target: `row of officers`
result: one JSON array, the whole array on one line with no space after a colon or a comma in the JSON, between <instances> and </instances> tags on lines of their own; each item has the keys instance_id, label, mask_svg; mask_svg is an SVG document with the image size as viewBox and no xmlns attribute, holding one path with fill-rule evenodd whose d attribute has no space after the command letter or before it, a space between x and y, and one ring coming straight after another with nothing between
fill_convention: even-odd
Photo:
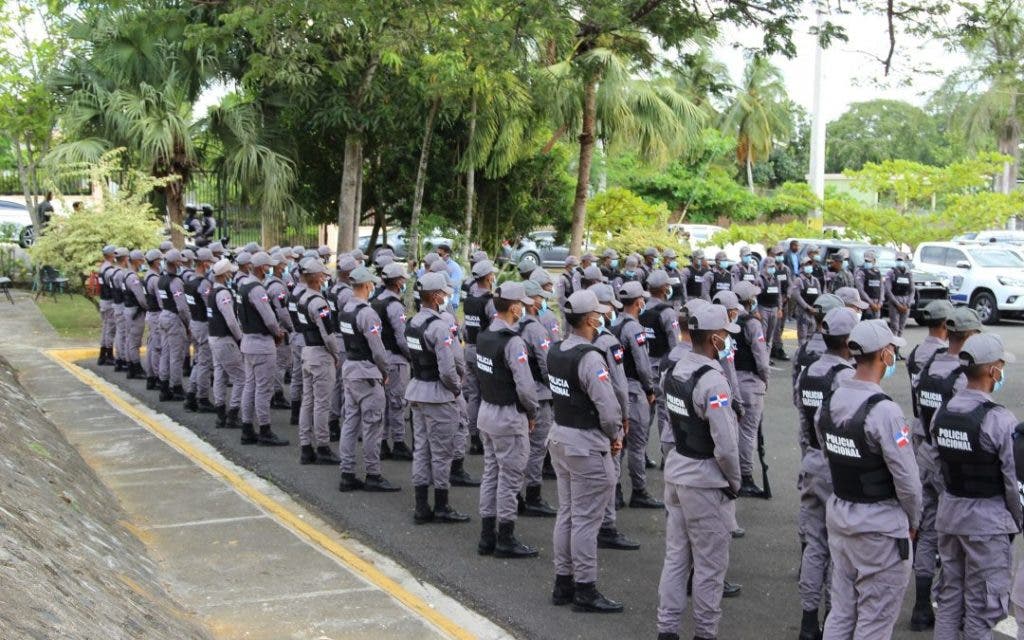
<instances>
[{"instance_id":1,"label":"row of officers","mask_svg":"<svg viewBox=\"0 0 1024 640\"><path fill-rule=\"evenodd\" d=\"M752 479L752 461L769 375L769 315L760 305L762 288L742 279L712 296L673 305L671 275L653 268L643 282L584 282L562 303L563 326L548 308L554 283L544 270L534 269L525 280L494 286L495 266L477 254L458 324L451 301L456 292L444 256L430 258L415 282L416 315L407 320L402 302L407 275L398 263L377 264L381 279L351 256L342 256L332 283L321 256L242 251L232 263L207 249L197 251L193 276L182 282L183 252L154 250L144 255L107 246L101 272L113 308L118 284L128 373L140 377L138 308L150 319L149 378L164 399L195 392L202 401L203 341L211 347L213 408L222 427L242 426L242 443L287 444L270 430L270 412L283 344L302 339L298 420L303 463L340 464L340 490L397 491L379 472L387 411L393 406L386 389L407 372L400 398L412 409L415 522L460 523L470 519L449 504L448 488L455 483L477 484L460 465L478 442L485 458L480 487L480 554L510 558L535 557L538 551L514 536L519 512L554 516L554 603L584 611L621 612L623 605L597 591L597 548L635 549L639 546L616 530L615 509L625 503L618 480L623 452L631 484L630 507L665 509L668 515L658 618L659 638L675 639L691 593L696 638L717 637L731 538L736 531L735 498L762 494ZM930 337L908 356L915 415L913 426L878 384L893 373L904 341L883 321L863 319L871 304L840 286L842 296L821 293L812 305L813 323L794 366L794 397L800 425L801 639L891 636L913 562L917 597L912 623L918 630L935 626L935 638L986 638L1008 609L1012 537L1021 527L1021 510L1013 451L1016 420L992 399L1013 359L996 335L983 334L973 311L933 302L925 311ZM664 502L646 492L647 441L655 427L664 455ZM552 509L539 494L546 453L557 477L558 509ZM188 393L173 376L191 341L197 346ZM345 420L337 436L332 425L335 400ZM366 476L356 477L356 459L361 452ZM340 437L338 457L327 443Z\"/></svg>"}]
</instances>

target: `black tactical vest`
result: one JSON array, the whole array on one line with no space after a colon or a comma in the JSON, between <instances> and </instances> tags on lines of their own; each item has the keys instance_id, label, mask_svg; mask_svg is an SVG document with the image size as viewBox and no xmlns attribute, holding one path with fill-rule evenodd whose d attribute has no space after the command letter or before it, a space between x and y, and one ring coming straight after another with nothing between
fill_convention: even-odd
<instances>
[{"instance_id":1,"label":"black tactical vest","mask_svg":"<svg viewBox=\"0 0 1024 640\"><path fill-rule=\"evenodd\" d=\"M836 497L856 503L875 503L896 497L894 480L881 453L872 452L867 445L865 434L865 422L870 411L880 402L891 399L886 395L880 393L870 396L851 418L837 426L833 419L830 406L832 395L827 396L822 405L820 417L821 430L825 438L824 449L828 461Z\"/></svg>"},{"instance_id":2,"label":"black tactical vest","mask_svg":"<svg viewBox=\"0 0 1024 640\"><path fill-rule=\"evenodd\" d=\"M209 333L210 337L227 337L233 335L230 330L219 306L217 303L216 298L218 292L228 290L227 287L221 284L215 284L211 289L207 296L206 303Z\"/></svg>"},{"instance_id":3,"label":"black tactical vest","mask_svg":"<svg viewBox=\"0 0 1024 640\"><path fill-rule=\"evenodd\" d=\"M802 286L800 290L800 295L807 305L813 306L821 293L820 288L819 281L809 280L802 280Z\"/></svg>"},{"instance_id":4,"label":"black tactical vest","mask_svg":"<svg viewBox=\"0 0 1024 640\"><path fill-rule=\"evenodd\" d=\"M293 287L288 296L287 301L287 309L293 325L297 333L304 333L306 330L306 324L308 324L308 319L303 316L300 317L300 300L306 288L297 290ZM332 311L336 310L332 306Z\"/></svg>"},{"instance_id":5,"label":"black tactical vest","mask_svg":"<svg viewBox=\"0 0 1024 640\"><path fill-rule=\"evenodd\" d=\"M731 290L733 285L731 273L720 270L715 270L713 274L713 280L710 295L713 298L715 294L721 291L726 291Z\"/></svg>"},{"instance_id":6,"label":"black tactical vest","mask_svg":"<svg viewBox=\"0 0 1024 640\"><path fill-rule=\"evenodd\" d=\"M108 265L99 273L100 289L100 300L112 301L112 296L110 282L109 284L108 279L112 274L109 272L115 267L112 265Z\"/></svg>"},{"instance_id":7,"label":"black tactical vest","mask_svg":"<svg viewBox=\"0 0 1024 640\"><path fill-rule=\"evenodd\" d=\"M253 289L262 286L260 282L254 278L249 278L239 289L238 296L241 301L238 311L240 323L243 333L272 336L272 334L265 324L264 320L250 300L250 294Z\"/></svg>"},{"instance_id":8,"label":"black tactical vest","mask_svg":"<svg viewBox=\"0 0 1024 640\"><path fill-rule=\"evenodd\" d=\"M157 279L157 286L159 286L160 273L154 272L149 272L146 277L144 285L148 312L159 312L161 308L159 296L159 292L153 294L150 289L150 283L152 278Z\"/></svg>"},{"instance_id":9,"label":"black tactical vest","mask_svg":"<svg viewBox=\"0 0 1024 640\"><path fill-rule=\"evenodd\" d=\"M529 360L528 360L532 376L535 382L547 385L547 381L543 376L536 356L528 347L527 352ZM527 315L520 324L516 334L523 338L525 327L529 324L534 322L539 323L539 320L534 316Z\"/></svg>"},{"instance_id":10,"label":"black tactical vest","mask_svg":"<svg viewBox=\"0 0 1024 640\"><path fill-rule=\"evenodd\" d=\"M361 310L369 305L361 301L356 303L354 309L347 312L343 310L339 312L338 326L345 345L346 359L356 361L368 361L372 359L372 353L367 339L358 326L357 317Z\"/></svg>"},{"instance_id":11,"label":"black tactical vest","mask_svg":"<svg viewBox=\"0 0 1024 640\"><path fill-rule=\"evenodd\" d=\"M848 364L838 362L823 375L813 376L809 374L809 367L804 369L799 376L797 386L799 392L800 406L804 419L805 436L811 448L820 450L821 446L814 427L816 411L832 393L835 378L841 370L854 368Z\"/></svg>"},{"instance_id":12,"label":"black tactical vest","mask_svg":"<svg viewBox=\"0 0 1024 640\"><path fill-rule=\"evenodd\" d=\"M465 298L463 307L466 332L466 340L467 344L476 344L479 332L486 330L490 323L491 318L488 316L486 308L488 303L492 298L492 293L489 290L481 295L475 296L469 295Z\"/></svg>"},{"instance_id":13,"label":"black tactical vest","mask_svg":"<svg viewBox=\"0 0 1024 640\"><path fill-rule=\"evenodd\" d=\"M505 348L510 339L518 334L509 328L498 331L483 331L478 334L475 366L480 383L480 392L483 400L493 405L502 406L516 405L521 412L514 379L505 357Z\"/></svg>"},{"instance_id":14,"label":"black tactical vest","mask_svg":"<svg viewBox=\"0 0 1024 640\"><path fill-rule=\"evenodd\" d=\"M877 300L881 298L882 287L880 271L876 268L870 270L862 267L863 277L863 287L870 300Z\"/></svg>"},{"instance_id":15,"label":"black tactical vest","mask_svg":"<svg viewBox=\"0 0 1024 640\"><path fill-rule=\"evenodd\" d=\"M749 341L744 330L747 322L753 321L761 322L749 314L744 314L737 319L737 323L740 327L741 331L735 335L736 344L737 346L734 352L734 364L737 371L745 371L757 374L757 367L753 352L753 346Z\"/></svg>"},{"instance_id":16,"label":"black tactical vest","mask_svg":"<svg viewBox=\"0 0 1024 640\"><path fill-rule=\"evenodd\" d=\"M681 455L695 459L711 459L714 454L715 444L710 431L710 420L698 418L693 401L694 391L701 378L713 368L709 365L704 365L695 371L686 381L682 381L672 374L667 375L664 382L665 400L675 441L675 449Z\"/></svg>"},{"instance_id":17,"label":"black tactical vest","mask_svg":"<svg viewBox=\"0 0 1024 640\"><path fill-rule=\"evenodd\" d=\"M669 298L672 301L682 301L684 298L684 290L685 284L682 282L681 273L678 269L670 268L666 268L666 271L670 277L671 291ZM677 281L675 283L671 283L672 278Z\"/></svg>"},{"instance_id":18,"label":"black tactical vest","mask_svg":"<svg viewBox=\"0 0 1024 640\"><path fill-rule=\"evenodd\" d=\"M333 315L325 297L317 293L311 293L304 303L297 304L297 313L301 324L301 329L296 325L297 329L302 331L305 345L312 346L325 347L326 345L321 333L311 313L310 306L313 301L319 299L324 301L324 305L322 313L326 310L326 315L321 316L325 327L329 333L334 323Z\"/></svg>"},{"instance_id":19,"label":"black tactical vest","mask_svg":"<svg viewBox=\"0 0 1024 640\"><path fill-rule=\"evenodd\" d=\"M126 308L138 308L139 304L137 299L133 292L128 288L128 278L131 272L126 273L122 281L122 289L124 293L123 298L123 303Z\"/></svg>"},{"instance_id":20,"label":"black tactical vest","mask_svg":"<svg viewBox=\"0 0 1024 640\"><path fill-rule=\"evenodd\" d=\"M891 289L894 296L905 296L910 294L911 288L911 281L912 275L910 271L904 271L894 270Z\"/></svg>"},{"instance_id":21,"label":"black tactical vest","mask_svg":"<svg viewBox=\"0 0 1024 640\"><path fill-rule=\"evenodd\" d=\"M1001 468L1001 461L997 453L984 451L980 442L981 427L989 411L999 405L990 401L980 404L968 413L953 412L945 405L936 412L931 429L940 462L946 492L958 497L971 498L990 498L1004 495L1004 483Z\"/></svg>"},{"instance_id":22,"label":"black tactical vest","mask_svg":"<svg viewBox=\"0 0 1024 640\"><path fill-rule=\"evenodd\" d=\"M781 286L778 277L773 277L766 274L763 291L757 297L758 306L775 309L779 307L781 295Z\"/></svg>"},{"instance_id":23,"label":"black tactical vest","mask_svg":"<svg viewBox=\"0 0 1024 640\"><path fill-rule=\"evenodd\" d=\"M686 292L688 298L701 298L703 287L703 280L705 275L709 270L705 268L697 268L690 266L688 271L689 275L686 281Z\"/></svg>"},{"instance_id":24,"label":"black tactical vest","mask_svg":"<svg viewBox=\"0 0 1024 640\"><path fill-rule=\"evenodd\" d=\"M1024 423L1020 423L1015 427L1013 435L1013 446L1015 463L1015 467L1018 484L1018 492L1023 502L1024 500Z\"/></svg>"},{"instance_id":25,"label":"black tactical vest","mask_svg":"<svg viewBox=\"0 0 1024 640\"><path fill-rule=\"evenodd\" d=\"M550 388L552 392L553 410L555 421L558 425L579 429L600 429L600 420L596 406L584 389L578 375L579 364L587 352L594 352L601 356L601 350L591 344L581 344L565 351L561 350L561 341L552 345L548 352L547 361Z\"/></svg>"},{"instance_id":26,"label":"black tactical vest","mask_svg":"<svg viewBox=\"0 0 1024 640\"><path fill-rule=\"evenodd\" d=\"M660 319L661 311L672 306L665 302L658 302L649 307L640 315L639 320L645 331L649 355L659 359L669 351L668 337Z\"/></svg>"},{"instance_id":27,"label":"black tactical vest","mask_svg":"<svg viewBox=\"0 0 1024 640\"><path fill-rule=\"evenodd\" d=\"M629 341L635 340L635 336L623 336L624 328L628 321L625 317L622 321L612 327L612 332L623 347L622 362L627 379L640 380L637 367ZM646 343L641 347L647 349Z\"/></svg>"},{"instance_id":28,"label":"black tactical vest","mask_svg":"<svg viewBox=\"0 0 1024 640\"><path fill-rule=\"evenodd\" d=\"M932 443L931 424L936 412L948 402L953 396L956 383L962 372L962 367L957 367L945 377L931 376L931 368L934 358L922 369L918 382L915 394L921 425L924 429L926 442Z\"/></svg>"},{"instance_id":29,"label":"black tactical vest","mask_svg":"<svg viewBox=\"0 0 1024 640\"><path fill-rule=\"evenodd\" d=\"M403 306L401 300L395 297L387 297L389 298L376 299L371 303L371 307L376 311L381 320L382 326L382 331L381 336L384 347L392 354L403 355L402 351L399 346L396 335L388 316L388 307L392 304L397 304Z\"/></svg>"},{"instance_id":30,"label":"black tactical vest","mask_svg":"<svg viewBox=\"0 0 1024 640\"><path fill-rule=\"evenodd\" d=\"M200 285L205 281L205 278L195 276L184 284L186 302L188 306L192 320L198 322L208 322L208 317L206 301L201 295L199 289Z\"/></svg>"},{"instance_id":31,"label":"black tactical vest","mask_svg":"<svg viewBox=\"0 0 1024 640\"><path fill-rule=\"evenodd\" d=\"M115 267L115 271L111 275L111 290L112 302L115 304L124 304L124 291L123 287L124 279L121 267ZM115 280L120 272L122 276L120 284Z\"/></svg>"},{"instance_id":32,"label":"black tactical vest","mask_svg":"<svg viewBox=\"0 0 1024 640\"><path fill-rule=\"evenodd\" d=\"M171 289L171 283L175 280L180 278L175 274L165 274L161 275L158 284L159 297L162 310L177 314L177 308L173 293Z\"/></svg>"},{"instance_id":33,"label":"black tactical vest","mask_svg":"<svg viewBox=\"0 0 1024 640\"><path fill-rule=\"evenodd\" d=\"M417 380L429 382L440 380L438 362L435 352L429 349L425 341L424 336L431 323L441 319L440 316L431 315L418 327L414 326L412 322L406 323L405 334L406 343L409 349L411 358L410 362L412 377Z\"/></svg>"}]
</instances>

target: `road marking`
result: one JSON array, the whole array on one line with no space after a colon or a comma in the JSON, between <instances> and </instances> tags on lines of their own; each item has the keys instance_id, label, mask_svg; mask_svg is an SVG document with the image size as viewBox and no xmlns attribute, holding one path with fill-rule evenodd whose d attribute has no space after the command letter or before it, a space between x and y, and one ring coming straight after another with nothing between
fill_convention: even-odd
<instances>
[{"instance_id":1,"label":"road marking","mask_svg":"<svg viewBox=\"0 0 1024 640\"><path fill-rule=\"evenodd\" d=\"M148 530L153 530L177 528L203 526L253 520L269 518L266 514L259 514L255 515L211 519L154 525L141 527Z\"/></svg>"},{"instance_id":2,"label":"road marking","mask_svg":"<svg viewBox=\"0 0 1024 640\"><path fill-rule=\"evenodd\" d=\"M76 435L95 435L111 433L138 431L145 431L145 428L141 426L135 426L133 427L125 427L104 429L92 430L81 430L73 432Z\"/></svg>"},{"instance_id":3,"label":"road marking","mask_svg":"<svg viewBox=\"0 0 1024 640\"><path fill-rule=\"evenodd\" d=\"M473 640L477 636L450 618L435 610L430 604L408 590L350 549L332 539L279 502L253 486L238 474L193 446L115 392L111 385L91 372L79 367L75 361L94 358L99 354L95 348L45 350L45 354L83 383L94 390L120 411L140 424L210 473L221 478L283 525L401 603L445 634L457 640Z\"/></svg>"},{"instance_id":4,"label":"road marking","mask_svg":"<svg viewBox=\"0 0 1024 640\"><path fill-rule=\"evenodd\" d=\"M206 608L229 607L247 604L261 604L284 601L293 601L327 596L344 595L355 593L374 591L376 587L370 586L345 589L341 589L314 591L261 598L219 602L203 604L199 607Z\"/></svg>"}]
</instances>

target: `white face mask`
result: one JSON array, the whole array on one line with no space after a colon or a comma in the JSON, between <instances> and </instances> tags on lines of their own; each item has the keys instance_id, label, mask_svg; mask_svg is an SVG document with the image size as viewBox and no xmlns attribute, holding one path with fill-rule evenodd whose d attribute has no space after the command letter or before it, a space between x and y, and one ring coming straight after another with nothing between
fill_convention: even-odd
<instances>
[{"instance_id":1,"label":"white face mask","mask_svg":"<svg viewBox=\"0 0 1024 640\"><path fill-rule=\"evenodd\" d=\"M447 309L450 303L450 298L449 296L445 296L442 300L441 307L441 309Z\"/></svg>"}]
</instances>

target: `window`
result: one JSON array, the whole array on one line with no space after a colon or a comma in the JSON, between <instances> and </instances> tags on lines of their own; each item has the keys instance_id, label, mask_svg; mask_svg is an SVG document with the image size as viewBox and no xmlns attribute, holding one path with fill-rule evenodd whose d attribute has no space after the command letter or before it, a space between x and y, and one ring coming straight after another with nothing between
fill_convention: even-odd
<instances>
[{"instance_id":1,"label":"window","mask_svg":"<svg viewBox=\"0 0 1024 640\"><path fill-rule=\"evenodd\" d=\"M944 258L946 251L945 247L929 246L923 248L921 252L921 262L940 265L944 263Z\"/></svg>"},{"instance_id":2,"label":"window","mask_svg":"<svg viewBox=\"0 0 1024 640\"><path fill-rule=\"evenodd\" d=\"M958 262L967 260L967 258L963 251L959 250L960 249L948 248L946 254L944 264L948 267L956 267Z\"/></svg>"},{"instance_id":3,"label":"window","mask_svg":"<svg viewBox=\"0 0 1024 640\"><path fill-rule=\"evenodd\" d=\"M1009 251L1003 250L974 250L970 253L980 267L997 268L1024 268L1024 262L1015 254Z\"/></svg>"}]
</instances>

